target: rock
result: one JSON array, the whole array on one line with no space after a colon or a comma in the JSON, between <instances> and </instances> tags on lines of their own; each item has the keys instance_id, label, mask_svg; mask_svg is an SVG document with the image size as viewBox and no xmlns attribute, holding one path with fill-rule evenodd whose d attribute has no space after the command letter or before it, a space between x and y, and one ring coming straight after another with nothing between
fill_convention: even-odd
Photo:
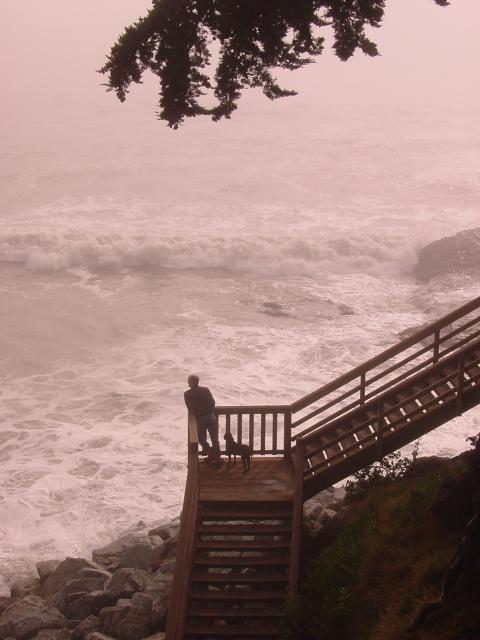
<instances>
[{"instance_id":1,"label":"rock","mask_svg":"<svg viewBox=\"0 0 480 640\"><path fill-rule=\"evenodd\" d=\"M92 557L94 561L111 571L113 571L118 568L118 564L122 555L126 549L148 539L148 537L138 533L139 532L133 532L118 539L101 548L93 550Z\"/></svg>"},{"instance_id":2,"label":"rock","mask_svg":"<svg viewBox=\"0 0 480 640\"><path fill-rule=\"evenodd\" d=\"M78 573L78 578L71 580L62 587L61 591L48 598L49 603L57 607L63 613L69 617L73 618L77 617L81 618L87 616L77 616L71 613L72 603L79 599L82 595L97 591L103 591L106 577L102 575L99 577L81 577L81 573Z\"/></svg>"},{"instance_id":3,"label":"rock","mask_svg":"<svg viewBox=\"0 0 480 640\"><path fill-rule=\"evenodd\" d=\"M11 597L4 596L0 596L0 618L6 610L15 602L15 599Z\"/></svg>"},{"instance_id":4,"label":"rock","mask_svg":"<svg viewBox=\"0 0 480 640\"><path fill-rule=\"evenodd\" d=\"M165 551L164 547L164 543L156 544L149 538L147 538L148 542L139 542L126 548L118 559L117 568L133 568L142 569L147 571L151 571L157 566Z\"/></svg>"},{"instance_id":5,"label":"rock","mask_svg":"<svg viewBox=\"0 0 480 640\"><path fill-rule=\"evenodd\" d=\"M456 234L433 242L421 249L418 262L415 269L415 274L418 280L427 281L436 276L452 273L478 273L480 269L480 228L464 230Z\"/></svg>"},{"instance_id":6,"label":"rock","mask_svg":"<svg viewBox=\"0 0 480 640\"><path fill-rule=\"evenodd\" d=\"M91 568L99 570L103 568L96 564L82 558L67 558L57 566L57 567L46 579L42 585L41 595L46 598L59 592L78 575L81 570L85 568Z\"/></svg>"},{"instance_id":7,"label":"rock","mask_svg":"<svg viewBox=\"0 0 480 640\"><path fill-rule=\"evenodd\" d=\"M67 629L61 629L57 630L51 629L46 630L42 630L35 636L33 640L73 640L73 636L71 632Z\"/></svg>"},{"instance_id":8,"label":"rock","mask_svg":"<svg viewBox=\"0 0 480 640\"><path fill-rule=\"evenodd\" d=\"M81 621L74 631L74 636L75 640L84 640L91 634L100 630L100 622L98 616L90 615Z\"/></svg>"},{"instance_id":9,"label":"rock","mask_svg":"<svg viewBox=\"0 0 480 640\"><path fill-rule=\"evenodd\" d=\"M107 636L99 632L95 632L87 636L86 640L115 640L117 639L110 637L112 636Z\"/></svg>"},{"instance_id":10,"label":"rock","mask_svg":"<svg viewBox=\"0 0 480 640\"><path fill-rule=\"evenodd\" d=\"M54 572L61 562L61 560L47 560L45 561L41 561L36 564L36 568L41 582L43 582Z\"/></svg>"},{"instance_id":11,"label":"rock","mask_svg":"<svg viewBox=\"0 0 480 640\"><path fill-rule=\"evenodd\" d=\"M163 632L159 632L143 640L165 640L165 635Z\"/></svg>"},{"instance_id":12,"label":"rock","mask_svg":"<svg viewBox=\"0 0 480 640\"><path fill-rule=\"evenodd\" d=\"M155 630L152 612L152 600L148 599L148 605L146 600L142 600L141 604L136 605L129 601L118 601L115 607L107 607L102 610L99 615L102 632L108 635L112 635L120 640L138 640L152 634Z\"/></svg>"},{"instance_id":13,"label":"rock","mask_svg":"<svg viewBox=\"0 0 480 640\"><path fill-rule=\"evenodd\" d=\"M15 581L11 587L10 592L11 598L20 599L32 594L37 596L40 592L41 584L39 578L26 578Z\"/></svg>"},{"instance_id":14,"label":"rock","mask_svg":"<svg viewBox=\"0 0 480 640\"><path fill-rule=\"evenodd\" d=\"M160 569L152 576L150 576L143 591L154 599L161 598L168 598L168 595L173 576L168 573L163 573Z\"/></svg>"},{"instance_id":15,"label":"rock","mask_svg":"<svg viewBox=\"0 0 480 640\"><path fill-rule=\"evenodd\" d=\"M9 637L13 637L16 640L28 640L36 635L40 631L44 629L60 629L66 627L66 621L63 615L55 608L50 606L40 597L31 595L17 601L4 612L0 619L0 640L4 640Z\"/></svg>"},{"instance_id":16,"label":"rock","mask_svg":"<svg viewBox=\"0 0 480 640\"><path fill-rule=\"evenodd\" d=\"M114 594L117 599L120 598L131 597L134 593L143 591L148 583L151 576L149 573L140 569L130 568L123 568L115 570L112 577L105 585L105 590Z\"/></svg>"},{"instance_id":17,"label":"rock","mask_svg":"<svg viewBox=\"0 0 480 640\"><path fill-rule=\"evenodd\" d=\"M180 523L179 521L169 521L158 526L148 531L148 536L150 537L159 536L163 541L172 540L177 540L179 535Z\"/></svg>"},{"instance_id":18,"label":"rock","mask_svg":"<svg viewBox=\"0 0 480 640\"><path fill-rule=\"evenodd\" d=\"M83 619L94 616L97 616L104 607L112 606L116 603L117 599L114 593L102 590L98 590L90 593L72 594L71 600L67 602L65 614L70 618L79 619ZM78 597L73 598L74 594Z\"/></svg>"}]
</instances>

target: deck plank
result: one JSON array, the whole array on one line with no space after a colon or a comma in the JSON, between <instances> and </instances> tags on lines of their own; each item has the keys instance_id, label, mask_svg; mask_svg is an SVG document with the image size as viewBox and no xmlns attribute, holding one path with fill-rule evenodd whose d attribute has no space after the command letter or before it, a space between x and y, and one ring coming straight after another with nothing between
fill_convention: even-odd
<instances>
[{"instance_id":1,"label":"deck plank","mask_svg":"<svg viewBox=\"0 0 480 640\"><path fill-rule=\"evenodd\" d=\"M200 502L247 502L253 503L291 501L293 497L293 470L291 466L282 456L272 457L252 458L250 470L244 473L241 463L237 460L237 464L229 466L225 459L222 464L201 462L199 473Z\"/></svg>"}]
</instances>

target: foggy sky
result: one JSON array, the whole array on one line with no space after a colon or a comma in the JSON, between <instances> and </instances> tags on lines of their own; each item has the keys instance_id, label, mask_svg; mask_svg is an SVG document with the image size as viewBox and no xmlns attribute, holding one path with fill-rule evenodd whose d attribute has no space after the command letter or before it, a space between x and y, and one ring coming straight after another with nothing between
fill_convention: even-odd
<instances>
[{"instance_id":1,"label":"foggy sky","mask_svg":"<svg viewBox=\"0 0 480 640\"><path fill-rule=\"evenodd\" d=\"M68 0L0 0L0 53L2 64L1 134L9 139L16 136L22 141L31 143L45 135L44 127L68 122L70 126L85 118L99 131L117 121L120 130L134 135L137 126L147 127L151 134L163 137L177 135L155 120L156 81L149 80L141 87L134 86L126 105L121 105L112 93L107 94L101 84L105 79L94 71L103 64L106 54L123 27L145 13L151 4L149 0L99 0L87 2ZM295 116L300 107L308 110L304 126L311 126L324 105L337 105L360 109L370 105L387 109L393 106L435 110L448 108L472 110L480 107L480 91L478 82L480 3L475 0L453 0L449 8L437 7L432 0L389 0L384 25L372 35L380 47L382 57L371 59L361 54L344 64L329 52L320 57L316 64L298 72L282 72L281 77L287 87L300 90L300 96L272 103L259 94L251 92L231 121L221 126L234 127L238 117L250 119L253 128L258 110L275 120ZM188 131L206 125L193 121L183 128Z\"/></svg>"}]
</instances>

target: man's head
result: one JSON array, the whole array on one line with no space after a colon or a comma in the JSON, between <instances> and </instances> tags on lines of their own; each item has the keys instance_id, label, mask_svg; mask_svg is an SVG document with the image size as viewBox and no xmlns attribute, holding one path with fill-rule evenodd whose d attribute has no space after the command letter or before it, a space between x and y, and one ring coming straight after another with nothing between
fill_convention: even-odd
<instances>
[{"instance_id":1,"label":"man's head","mask_svg":"<svg viewBox=\"0 0 480 640\"><path fill-rule=\"evenodd\" d=\"M199 378L197 375L193 374L188 377L188 384L190 388L194 388L198 387L199 383Z\"/></svg>"}]
</instances>

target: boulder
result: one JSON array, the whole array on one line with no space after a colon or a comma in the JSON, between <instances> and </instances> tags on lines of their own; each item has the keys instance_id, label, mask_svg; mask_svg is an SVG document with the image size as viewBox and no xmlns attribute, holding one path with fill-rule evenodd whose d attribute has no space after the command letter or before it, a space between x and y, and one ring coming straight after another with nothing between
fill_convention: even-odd
<instances>
[{"instance_id":1,"label":"boulder","mask_svg":"<svg viewBox=\"0 0 480 640\"><path fill-rule=\"evenodd\" d=\"M155 538L146 538L144 541L138 542L133 545L126 548L122 553L118 559L117 568L133 568L142 569L147 571L151 571L157 566L165 551L164 543L155 544Z\"/></svg>"},{"instance_id":2,"label":"boulder","mask_svg":"<svg viewBox=\"0 0 480 640\"><path fill-rule=\"evenodd\" d=\"M52 629L42 630L35 636L33 640L73 640L73 636L71 632L67 629L60 629L56 630Z\"/></svg>"},{"instance_id":3,"label":"boulder","mask_svg":"<svg viewBox=\"0 0 480 640\"><path fill-rule=\"evenodd\" d=\"M129 601L121 600L117 603L115 607L107 607L102 610L99 615L101 627L101 631L106 634L122 640L138 640L149 636L155 631L155 627L153 617L153 602L151 598L147 599L143 598L136 604Z\"/></svg>"},{"instance_id":4,"label":"boulder","mask_svg":"<svg viewBox=\"0 0 480 640\"><path fill-rule=\"evenodd\" d=\"M421 249L415 271L415 275L419 281L427 281L434 277L452 273L467 273L472 274L480 272L480 228L463 230L452 236L446 237L433 242Z\"/></svg>"},{"instance_id":5,"label":"boulder","mask_svg":"<svg viewBox=\"0 0 480 640\"><path fill-rule=\"evenodd\" d=\"M91 634L100 630L100 622L98 616L90 615L78 624L73 633L75 640L84 640Z\"/></svg>"},{"instance_id":6,"label":"boulder","mask_svg":"<svg viewBox=\"0 0 480 640\"><path fill-rule=\"evenodd\" d=\"M48 599L49 603L57 607L63 613L69 617L77 617L81 618L83 616L76 616L71 614L70 610L72 603L79 599L82 595L90 593L94 591L102 591L106 580L105 576L97 577L82 577L78 573L79 577L69 581L63 587L60 592L56 593Z\"/></svg>"},{"instance_id":7,"label":"boulder","mask_svg":"<svg viewBox=\"0 0 480 640\"><path fill-rule=\"evenodd\" d=\"M114 571L118 566L121 556L127 548L135 546L138 543L142 543L142 541L148 540L148 537L136 532L132 532L116 540L101 548L93 550L92 557L94 561L111 571Z\"/></svg>"},{"instance_id":8,"label":"boulder","mask_svg":"<svg viewBox=\"0 0 480 640\"><path fill-rule=\"evenodd\" d=\"M66 606L65 614L70 618L83 620L89 617L97 616L104 607L113 606L117 600L116 596L111 592L101 590L88 593L72 594L72 595Z\"/></svg>"},{"instance_id":9,"label":"boulder","mask_svg":"<svg viewBox=\"0 0 480 640\"><path fill-rule=\"evenodd\" d=\"M43 597L47 598L59 592L70 582L74 579L77 578L79 573L82 569L87 568L102 570L102 567L83 558L67 558L57 566L57 567L45 580L42 585L41 594Z\"/></svg>"},{"instance_id":10,"label":"boulder","mask_svg":"<svg viewBox=\"0 0 480 640\"><path fill-rule=\"evenodd\" d=\"M106 636L106 635L99 632L95 632L87 636L86 640L118 640L110 636Z\"/></svg>"},{"instance_id":11,"label":"boulder","mask_svg":"<svg viewBox=\"0 0 480 640\"><path fill-rule=\"evenodd\" d=\"M41 561L36 564L36 568L41 582L43 582L54 572L61 562L61 560L47 560L45 561Z\"/></svg>"},{"instance_id":12,"label":"boulder","mask_svg":"<svg viewBox=\"0 0 480 640\"><path fill-rule=\"evenodd\" d=\"M120 568L115 571L111 579L105 584L105 590L115 595L117 599L120 598L130 598L134 593L143 591L148 583L151 576L149 573L143 570L134 568Z\"/></svg>"},{"instance_id":13,"label":"boulder","mask_svg":"<svg viewBox=\"0 0 480 640\"><path fill-rule=\"evenodd\" d=\"M143 591L154 599L161 598L168 598L169 593L172 580L172 574L163 573L160 569L152 576L150 576Z\"/></svg>"},{"instance_id":14,"label":"boulder","mask_svg":"<svg viewBox=\"0 0 480 640\"><path fill-rule=\"evenodd\" d=\"M15 602L15 599L11 597L4 596L0 596L0 618L6 610Z\"/></svg>"},{"instance_id":15,"label":"boulder","mask_svg":"<svg viewBox=\"0 0 480 640\"><path fill-rule=\"evenodd\" d=\"M0 640L4 640L9 637L13 637L16 640L29 640L35 636L38 632L44 629L60 629L66 627L66 620L59 610L50 606L40 597L31 595L17 601L8 608L0 618Z\"/></svg>"},{"instance_id":16,"label":"boulder","mask_svg":"<svg viewBox=\"0 0 480 640\"><path fill-rule=\"evenodd\" d=\"M158 632L160 633L154 633L156 634L152 635L145 639L143 640L165 640L165 634L162 632Z\"/></svg>"},{"instance_id":17,"label":"boulder","mask_svg":"<svg viewBox=\"0 0 480 640\"><path fill-rule=\"evenodd\" d=\"M26 578L15 581L12 585L10 591L11 597L15 599L20 599L32 594L37 595L40 593L41 584L40 579L36 578Z\"/></svg>"}]
</instances>

